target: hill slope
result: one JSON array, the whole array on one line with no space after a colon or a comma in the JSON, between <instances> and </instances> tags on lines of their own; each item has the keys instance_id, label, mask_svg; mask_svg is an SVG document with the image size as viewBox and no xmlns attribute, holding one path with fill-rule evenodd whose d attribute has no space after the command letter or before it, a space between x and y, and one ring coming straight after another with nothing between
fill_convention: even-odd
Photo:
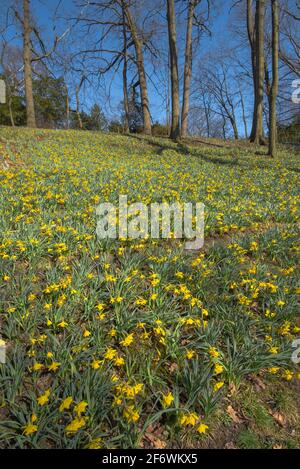
<instances>
[{"instance_id":1,"label":"hill slope","mask_svg":"<svg viewBox=\"0 0 300 469\"><path fill-rule=\"evenodd\" d=\"M0 171L1 227L0 249L1 335L7 346L7 363L0 365L0 429L3 434L1 445L7 447L164 447L189 446L256 447L299 447L299 411L292 399L297 386L297 370L291 359L293 341L299 334L299 156L282 147L279 161L271 161L246 144L229 146L214 142L175 144L168 140L71 131L53 131L0 128L2 163ZM97 240L95 208L102 201L117 203L120 194L127 195L129 202L201 202L205 204L205 246L200 252L186 252L181 240Z\"/></svg>"}]
</instances>

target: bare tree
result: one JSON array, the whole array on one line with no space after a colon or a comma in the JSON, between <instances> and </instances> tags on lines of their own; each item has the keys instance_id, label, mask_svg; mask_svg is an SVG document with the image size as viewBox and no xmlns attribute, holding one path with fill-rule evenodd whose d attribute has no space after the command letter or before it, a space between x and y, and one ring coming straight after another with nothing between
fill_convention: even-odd
<instances>
[{"instance_id":1,"label":"bare tree","mask_svg":"<svg viewBox=\"0 0 300 469\"><path fill-rule=\"evenodd\" d=\"M30 0L23 0L23 49L24 71L25 92L26 102L27 124L28 127L36 128L36 124L34 102L33 92L32 75L32 63L30 35L31 34L30 17Z\"/></svg>"},{"instance_id":2,"label":"bare tree","mask_svg":"<svg viewBox=\"0 0 300 469\"><path fill-rule=\"evenodd\" d=\"M252 127L250 140L254 140L254 135L255 123L257 103L256 77L257 73L256 54L256 41L255 24L253 14L253 0L247 0L247 30L249 43L251 51L252 78L253 78L254 102L254 109L252 117Z\"/></svg>"},{"instance_id":3,"label":"bare tree","mask_svg":"<svg viewBox=\"0 0 300 469\"><path fill-rule=\"evenodd\" d=\"M279 49L279 57L281 61L293 75L300 77L300 36L299 32L300 18L300 4L296 5L292 5L290 1L286 0L282 0L278 6L280 14L280 25L281 41Z\"/></svg>"},{"instance_id":4,"label":"bare tree","mask_svg":"<svg viewBox=\"0 0 300 469\"><path fill-rule=\"evenodd\" d=\"M193 19L196 0L189 0L188 5L188 13L187 22L186 37L185 58L184 73L183 96L182 108L181 121L181 137L185 137L187 135L188 125L189 101L190 91L190 84L192 72L192 39Z\"/></svg>"},{"instance_id":5,"label":"bare tree","mask_svg":"<svg viewBox=\"0 0 300 469\"><path fill-rule=\"evenodd\" d=\"M150 44L151 34L146 33L145 25L149 13L145 13L141 26L139 23L139 16L137 12L138 2L130 0L110 0L98 2L85 1L79 5L83 8L74 19L83 25L84 31L82 37L85 45L73 55L73 62L80 61L80 71L85 70L89 79L93 76L98 82L98 88L102 84L107 92L107 103L111 104L111 85L122 64L123 66L122 76L123 82L123 105L125 116L125 130L127 130L126 117L128 118L128 84L127 76L132 64L137 70L137 74L134 78L134 85L139 86L143 121L143 130L145 134L151 135L152 128L147 83L148 76L146 72L144 54L144 49L152 53L152 49ZM105 84L105 77L108 73L112 75L108 90ZM91 34L91 29L95 27L97 34ZM130 50L133 45L134 53Z\"/></svg>"},{"instance_id":6,"label":"bare tree","mask_svg":"<svg viewBox=\"0 0 300 469\"><path fill-rule=\"evenodd\" d=\"M242 119L244 127L245 137L247 140L248 138L248 129L246 113L245 106L245 102L243 94L241 90L241 88L239 88L240 104L241 104L242 114Z\"/></svg>"},{"instance_id":7,"label":"bare tree","mask_svg":"<svg viewBox=\"0 0 300 469\"><path fill-rule=\"evenodd\" d=\"M174 0L167 0L167 14L168 30L169 40L170 62L171 83L172 97L172 109L171 132L170 137L175 140L179 138L180 134L180 118L179 95L179 84L178 65L178 61L176 39L176 32L175 11Z\"/></svg>"},{"instance_id":8,"label":"bare tree","mask_svg":"<svg viewBox=\"0 0 300 469\"><path fill-rule=\"evenodd\" d=\"M197 26L198 40L201 32L209 31L205 23L209 20L210 8L210 0L207 1L207 14L205 18L203 11L197 15L196 11L196 7L202 3L202 0L188 0L188 9L186 27L185 57L184 69L183 90L182 108L181 117L181 137L186 137L188 130L188 119L189 111L190 93L192 73L193 51L193 26Z\"/></svg>"},{"instance_id":9,"label":"bare tree","mask_svg":"<svg viewBox=\"0 0 300 469\"><path fill-rule=\"evenodd\" d=\"M237 98L238 93L229 88L229 84L228 83L230 79L228 69L227 70L223 64L220 70L211 70L213 69L207 71L207 87L214 98L217 108L214 110L221 115L223 119L228 120L232 128L233 134L235 139L238 140L239 136L238 127L236 118Z\"/></svg>"},{"instance_id":10,"label":"bare tree","mask_svg":"<svg viewBox=\"0 0 300 469\"><path fill-rule=\"evenodd\" d=\"M194 81L191 105L193 109L198 109L201 113L206 123L207 137L217 136L221 137L230 133L235 139L239 139L239 128L237 118L239 114L243 114L242 104L243 98L239 80L236 69L232 64L232 59L231 55L225 56L225 51L220 51L219 57L215 55L206 58L206 65L204 57L200 62L198 68L198 74Z\"/></svg>"},{"instance_id":11,"label":"bare tree","mask_svg":"<svg viewBox=\"0 0 300 469\"><path fill-rule=\"evenodd\" d=\"M23 52L21 48L12 45L8 43L4 39L1 46L0 57L0 63L3 70L3 76L5 80L6 84L7 96L7 102L11 124L14 128L16 122L15 121L13 106L13 101L15 97L21 94L22 89L24 85L23 74Z\"/></svg>"},{"instance_id":12,"label":"bare tree","mask_svg":"<svg viewBox=\"0 0 300 469\"><path fill-rule=\"evenodd\" d=\"M128 46L127 39L127 33L126 29L125 16L124 8L122 5L123 33L123 48L124 52L123 65L123 95L124 117L124 130L127 134L129 131L129 107L128 94L127 73L127 65L128 61L127 50Z\"/></svg>"},{"instance_id":13,"label":"bare tree","mask_svg":"<svg viewBox=\"0 0 300 469\"><path fill-rule=\"evenodd\" d=\"M78 122L79 129L83 130L83 124L81 116L80 107L80 91L86 79L85 75L82 75L79 83L77 84L76 89L76 94L75 92L76 98L76 114Z\"/></svg>"},{"instance_id":14,"label":"bare tree","mask_svg":"<svg viewBox=\"0 0 300 469\"><path fill-rule=\"evenodd\" d=\"M276 103L278 92L278 85L279 79L278 74L279 52L279 17L278 0L271 0L272 8L272 82L270 92L269 120L270 131L269 132L269 155L276 158L276 154L277 132L277 124Z\"/></svg>"},{"instance_id":15,"label":"bare tree","mask_svg":"<svg viewBox=\"0 0 300 469\"><path fill-rule=\"evenodd\" d=\"M264 92L265 63L264 50L265 18L265 0L257 0L256 3L255 28L255 96L254 113L253 126L251 134L251 141L257 144L265 143L263 126Z\"/></svg>"},{"instance_id":16,"label":"bare tree","mask_svg":"<svg viewBox=\"0 0 300 469\"><path fill-rule=\"evenodd\" d=\"M70 31L70 26L65 30L60 37L55 36L53 46L47 50L44 42L42 38L38 27L33 20L31 16L30 4L30 0L23 0L23 14L20 14L17 7L17 4L13 3L12 10L14 15L21 25L23 40L23 62L25 93L26 103L27 125L29 127L36 127L36 121L34 101L33 90L33 73L38 71L32 65L34 63L45 69L43 70L48 70L46 62L55 51L58 44ZM36 44L39 52L34 48ZM58 2L59 7L60 2Z\"/></svg>"},{"instance_id":17,"label":"bare tree","mask_svg":"<svg viewBox=\"0 0 300 469\"><path fill-rule=\"evenodd\" d=\"M136 62L138 71L140 88L142 109L143 115L143 119L144 133L151 136L151 119L149 105L148 92L147 83L144 60L143 53L143 42L142 37L138 34L138 30L134 18L132 14L129 6L129 2L122 0L120 0L132 37L134 43L136 55Z\"/></svg>"},{"instance_id":18,"label":"bare tree","mask_svg":"<svg viewBox=\"0 0 300 469\"><path fill-rule=\"evenodd\" d=\"M70 104L69 89L67 84L65 80L64 83L66 94L66 128L69 129L70 127Z\"/></svg>"}]
</instances>

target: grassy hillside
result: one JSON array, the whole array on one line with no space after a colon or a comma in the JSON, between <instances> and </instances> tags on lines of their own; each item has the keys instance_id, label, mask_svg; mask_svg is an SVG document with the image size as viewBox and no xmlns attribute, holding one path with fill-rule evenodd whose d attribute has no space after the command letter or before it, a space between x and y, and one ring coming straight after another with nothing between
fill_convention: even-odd
<instances>
[{"instance_id":1,"label":"grassy hillside","mask_svg":"<svg viewBox=\"0 0 300 469\"><path fill-rule=\"evenodd\" d=\"M299 309L299 214L300 174L299 155L282 146L279 160L272 161L263 154L264 150L242 143L238 145L196 141L174 144L167 140L71 131L50 131L0 128L0 319L1 335L7 346L7 362L0 366L0 447L82 448L89 447L298 447L300 442L299 405L296 399L300 374L291 359L293 340L300 336ZM182 241L135 240L101 241L95 235L96 222L95 207L102 200L117 202L120 194L127 194L130 202L193 201L206 205L205 246L200 252L186 253Z\"/></svg>"}]
</instances>

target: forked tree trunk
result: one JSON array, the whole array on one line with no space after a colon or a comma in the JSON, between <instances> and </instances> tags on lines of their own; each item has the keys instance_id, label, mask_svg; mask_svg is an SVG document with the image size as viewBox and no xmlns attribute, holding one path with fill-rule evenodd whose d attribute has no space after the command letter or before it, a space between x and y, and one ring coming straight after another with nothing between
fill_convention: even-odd
<instances>
[{"instance_id":1,"label":"forked tree trunk","mask_svg":"<svg viewBox=\"0 0 300 469\"><path fill-rule=\"evenodd\" d=\"M278 80L279 82L278 74L279 52L279 13L278 0L272 0L272 81L270 93L269 126L270 124L269 139L269 155L276 158L277 148L277 124L276 103L278 92Z\"/></svg>"},{"instance_id":2,"label":"forked tree trunk","mask_svg":"<svg viewBox=\"0 0 300 469\"><path fill-rule=\"evenodd\" d=\"M175 13L174 0L167 0L167 17L168 25L169 43L170 57L171 79L172 105L171 133L170 135L173 140L177 140L180 135L180 118L179 95L179 88L178 65L177 51L176 40L176 32Z\"/></svg>"},{"instance_id":3,"label":"forked tree trunk","mask_svg":"<svg viewBox=\"0 0 300 469\"><path fill-rule=\"evenodd\" d=\"M23 0L23 51L24 71L25 93L26 103L27 125L29 127L35 128L36 124L33 93L32 76L31 56L30 35L31 30L30 23L30 0Z\"/></svg>"},{"instance_id":4,"label":"forked tree trunk","mask_svg":"<svg viewBox=\"0 0 300 469\"><path fill-rule=\"evenodd\" d=\"M146 75L144 63L143 52L142 48L143 44L141 39L139 38L137 28L133 17L128 6L127 2L122 2L122 7L124 11L131 33L135 48L140 87L142 108L144 133L150 136L152 132L151 127L151 119L149 105L148 93Z\"/></svg>"},{"instance_id":5,"label":"forked tree trunk","mask_svg":"<svg viewBox=\"0 0 300 469\"><path fill-rule=\"evenodd\" d=\"M190 100L190 84L192 72L192 39L193 19L195 4L195 0L189 0L188 15L187 21L186 38L185 57L184 74L183 97L182 107L181 122L181 137L186 137L188 130L189 98Z\"/></svg>"},{"instance_id":6,"label":"forked tree trunk","mask_svg":"<svg viewBox=\"0 0 300 469\"><path fill-rule=\"evenodd\" d=\"M256 105L254 109L254 123L253 132L251 136L251 141L257 144L264 144L263 117L264 86L265 67L264 50L264 35L265 13L265 0L257 0L256 5L256 28L255 26L256 33L255 37L256 49L256 72L255 89Z\"/></svg>"}]
</instances>

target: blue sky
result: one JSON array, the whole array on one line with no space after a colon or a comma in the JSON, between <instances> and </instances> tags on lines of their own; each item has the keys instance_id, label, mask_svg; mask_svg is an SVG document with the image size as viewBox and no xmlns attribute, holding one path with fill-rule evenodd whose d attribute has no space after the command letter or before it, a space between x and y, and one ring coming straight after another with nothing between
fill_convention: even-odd
<instances>
[{"instance_id":1,"label":"blue sky","mask_svg":"<svg viewBox=\"0 0 300 469\"><path fill-rule=\"evenodd\" d=\"M74 6L74 0L31 0L31 11L38 24L39 28L46 43L51 47L55 34L59 36L63 32L64 32L69 24L64 19L79 11ZM229 12L232 0L226 0L212 9L212 18L210 26L211 32L211 38L207 35L201 38L194 62L194 73L198 67L197 61L199 57L208 53L214 53L218 54L220 49L228 44L232 41L232 35L228 27L230 16ZM111 117L115 115L119 114L119 105L122 99L122 85L121 68L118 73L113 75L109 74L105 77L105 81L108 86L112 79L110 100L109 105L106 94L101 88L96 88L86 83L81 92L81 101L83 109L87 110L96 102L101 105L104 109ZM164 122L166 113L165 109L165 105L151 81L150 77L148 77L148 88L151 114L154 121ZM178 43L178 53L180 60L180 70L182 73L183 68L185 29L185 15L178 16L179 20L177 25ZM167 25L165 25L162 41L162 47L167 49ZM70 82L71 97L74 104L74 92L75 84ZM55 32L53 29L54 24L53 19L55 11L59 15L55 22ZM147 64L147 70L150 76L153 70L149 64ZM163 21L166 12L163 11L161 16ZM111 47L115 47L113 39ZM10 33L15 33L13 28ZM20 39L15 41L20 44ZM98 29L94 29L94 35ZM176 7L178 13L178 4Z\"/></svg>"},{"instance_id":2,"label":"blue sky","mask_svg":"<svg viewBox=\"0 0 300 469\"><path fill-rule=\"evenodd\" d=\"M203 51L212 50L221 40L223 41L227 33L227 25L229 18L229 9L231 4L231 0L225 0L220 8L220 14L213 20L211 25L212 37L203 37L199 46ZM48 36L50 43L53 36L52 28L53 24L51 20L59 0L31 0L33 14L38 11L38 22L43 31L44 35ZM150 79L148 79L149 97L153 120L158 120L160 121L165 119L165 111L162 107L161 99L157 92ZM118 104L122 99L122 92L121 69L120 72L114 77L111 96L112 105L108 112L114 112L114 108L118 108ZM98 93L93 90L87 84L82 92L86 107L90 107L95 101L100 101L100 105L107 106L104 93ZM71 0L63 0L59 5L59 11L61 16L69 16L74 10L74 2ZM178 26L178 47L180 57L183 58L184 52L184 15L182 18L183 23L182 28ZM66 29L66 24L64 20L60 20L57 24L57 35ZM106 82L111 81L109 75ZM165 36L166 41L168 36Z\"/></svg>"}]
</instances>

